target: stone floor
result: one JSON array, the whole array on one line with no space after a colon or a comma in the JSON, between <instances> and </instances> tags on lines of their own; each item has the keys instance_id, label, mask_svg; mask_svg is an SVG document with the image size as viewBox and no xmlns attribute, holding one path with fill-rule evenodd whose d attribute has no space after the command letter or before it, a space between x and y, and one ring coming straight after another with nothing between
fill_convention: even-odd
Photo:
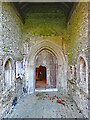
<instances>
[{"instance_id":1,"label":"stone floor","mask_svg":"<svg viewBox=\"0 0 90 120\"><path fill-rule=\"evenodd\" d=\"M19 100L17 104L14 108L12 112L6 117L10 118L83 118L83 116L81 112L77 106L76 105L74 101L67 95L61 95L57 92L49 92L45 93L36 93L32 95L28 95L23 97Z\"/></svg>"}]
</instances>

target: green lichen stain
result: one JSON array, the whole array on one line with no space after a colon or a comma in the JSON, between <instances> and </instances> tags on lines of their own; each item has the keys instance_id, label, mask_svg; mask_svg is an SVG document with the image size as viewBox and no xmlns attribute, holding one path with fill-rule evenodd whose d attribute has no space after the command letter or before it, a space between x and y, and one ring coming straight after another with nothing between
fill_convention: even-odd
<instances>
[{"instance_id":1,"label":"green lichen stain","mask_svg":"<svg viewBox=\"0 0 90 120\"><path fill-rule=\"evenodd\" d=\"M67 29L66 20L66 16L64 11L57 7L49 7L51 8L45 7L45 8L40 6L38 7L32 7L29 11L25 16L25 24L23 29L25 33L28 33L28 31L33 34L36 35L42 36L42 35L46 36L44 35L49 36L59 36L61 33L62 32L66 31L64 30Z\"/></svg>"},{"instance_id":2,"label":"green lichen stain","mask_svg":"<svg viewBox=\"0 0 90 120\"><path fill-rule=\"evenodd\" d=\"M72 15L68 25L68 54L69 52L68 59L68 63L71 64L77 63L77 59L78 55L82 53L82 49L86 47L84 45L87 43L88 39L88 33L87 35L86 31L88 28L87 22L88 18L87 3L79 3L74 12L73 15Z\"/></svg>"}]
</instances>

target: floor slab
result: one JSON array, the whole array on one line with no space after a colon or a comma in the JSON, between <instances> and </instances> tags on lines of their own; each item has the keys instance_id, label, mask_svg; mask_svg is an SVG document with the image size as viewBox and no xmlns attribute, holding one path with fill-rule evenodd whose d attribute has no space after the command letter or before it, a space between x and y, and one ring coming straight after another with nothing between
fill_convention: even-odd
<instances>
[{"instance_id":1,"label":"floor slab","mask_svg":"<svg viewBox=\"0 0 90 120\"><path fill-rule=\"evenodd\" d=\"M27 95L23 97L19 100L17 104L14 108L12 112L6 117L11 118L84 118L81 112L73 100L67 95L60 95L60 93L56 92L47 92L42 93L36 93L31 95Z\"/></svg>"}]
</instances>

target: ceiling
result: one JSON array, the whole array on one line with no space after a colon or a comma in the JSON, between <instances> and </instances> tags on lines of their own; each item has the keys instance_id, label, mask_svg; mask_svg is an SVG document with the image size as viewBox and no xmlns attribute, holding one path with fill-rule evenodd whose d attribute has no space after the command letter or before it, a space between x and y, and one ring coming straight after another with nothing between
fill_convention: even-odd
<instances>
[{"instance_id":1,"label":"ceiling","mask_svg":"<svg viewBox=\"0 0 90 120\"><path fill-rule=\"evenodd\" d=\"M25 17L25 15L32 7L33 5L33 7L38 6L47 7L48 6L49 7L54 6L59 7L63 10L65 11L67 19L68 20L70 16L70 12L71 14L73 7L74 9L75 4L76 4L78 3L70 2L50 2L46 3L48 2L41 2L43 3L39 2L35 3L37 2L12 2L12 3L14 7L17 11L18 12L21 19L22 19L23 23L25 23L25 19L24 21Z\"/></svg>"}]
</instances>

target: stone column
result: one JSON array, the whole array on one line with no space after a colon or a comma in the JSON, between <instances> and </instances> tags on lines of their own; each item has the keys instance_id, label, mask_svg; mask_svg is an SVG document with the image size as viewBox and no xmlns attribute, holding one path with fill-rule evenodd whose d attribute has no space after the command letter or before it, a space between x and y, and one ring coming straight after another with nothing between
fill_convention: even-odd
<instances>
[{"instance_id":1,"label":"stone column","mask_svg":"<svg viewBox=\"0 0 90 120\"><path fill-rule=\"evenodd\" d=\"M29 65L27 70L28 74L27 72L28 78L28 94L30 94L34 92L35 88L35 65Z\"/></svg>"},{"instance_id":2,"label":"stone column","mask_svg":"<svg viewBox=\"0 0 90 120\"><path fill-rule=\"evenodd\" d=\"M62 66L60 65L58 65L58 69L57 78L57 86L59 93L61 91L62 87L61 79L62 79L61 73L62 71Z\"/></svg>"},{"instance_id":3,"label":"stone column","mask_svg":"<svg viewBox=\"0 0 90 120\"><path fill-rule=\"evenodd\" d=\"M58 65L58 79L57 77L58 81L57 86L59 92L63 94L64 93L66 93L67 89L67 84L66 71L64 69L63 65Z\"/></svg>"}]
</instances>

